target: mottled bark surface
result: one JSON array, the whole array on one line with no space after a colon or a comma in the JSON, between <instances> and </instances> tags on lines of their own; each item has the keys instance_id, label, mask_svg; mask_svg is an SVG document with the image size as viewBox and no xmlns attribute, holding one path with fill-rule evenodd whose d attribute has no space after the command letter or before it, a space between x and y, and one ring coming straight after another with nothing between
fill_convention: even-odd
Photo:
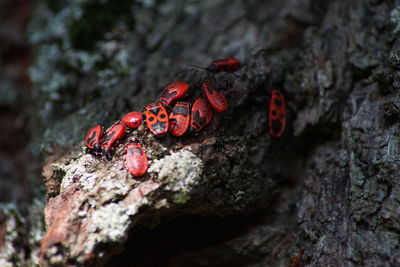
<instances>
[{"instance_id":1,"label":"mottled bark surface","mask_svg":"<svg viewBox=\"0 0 400 267\"><path fill-rule=\"evenodd\" d=\"M23 1L4 0L0 2L0 140L0 267L37 265L40 242L44 234L43 216L44 200L44 192L39 174L42 167L40 160L33 155L30 142L35 126L35 119L34 110L31 104L33 93L27 70L32 61L32 50L29 45L26 30L31 14L31 10L35 2L31 0Z\"/></svg>"},{"instance_id":2,"label":"mottled bark surface","mask_svg":"<svg viewBox=\"0 0 400 267\"><path fill-rule=\"evenodd\" d=\"M301 266L395 266L400 264L399 177L399 56L400 3L395 1L139 1L133 4L129 1L70 1L56 4L40 3L31 28L30 40L37 48L37 57L29 73L39 93L37 101L44 132L35 142L47 154L43 172L48 199L44 212L47 231L40 248L41 264L46 266L287 266L297 258ZM127 134L110 162L83 152L82 140L86 130L98 122L108 126L128 111L137 110L156 99L162 87L173 81L181 80L196 84L207 78L213 80L228 98L230 106L227 112L215 115L213 121L196 137L177 139L167 136L156 138L143 126ZM288 122L286 133L281 138L273 138L267 134L267 99L271 88L281 89L287 98ZM138 138L145 148L150 161L148 174L135 180L123 166L124 144L134 137ZM187 68L189 64L206 65L214 59L230 56L238 58L246 64L235 75L223 73L212 76L201 70ZM4 253L4 262L12 260Z\"/></svg>"}]
</instances>

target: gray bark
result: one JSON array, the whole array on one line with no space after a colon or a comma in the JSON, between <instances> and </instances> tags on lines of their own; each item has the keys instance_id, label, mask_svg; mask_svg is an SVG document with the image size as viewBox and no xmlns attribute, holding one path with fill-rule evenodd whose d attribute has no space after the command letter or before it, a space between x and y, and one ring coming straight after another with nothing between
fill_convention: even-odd
<instances>
[{"instance_id":1,"label":"gray bark","mask_svg":"<svg viewBox=\"0 0 400 267\"><path fill-rule=\"evenodd\" d=\"M239 1L139 1L132 5L131 1L95 3L88 1L67 1L55 7L41 2L31 28L31 40L37 47L37 58L30 72L35 85L41 93L38 102L44 133L36 141L48 155L43 171L48 199L45 210L46 233L41 243L40 254L42 266L127 266L287 266L297 260L299 266L395 266L400 264L399 241L399 131L399 52L400 6L398 1ZM156 99L162 87L173 81L182 80L197 84L206 78L211 78L228 98L230 107L226 113L215 115L212 122L197 136L180 140L167 136L157 139L143 126L127 135L110 162L84 153L82 141L87 129L98 123L109 125L128 111L137 110ZM278 139L267 134L267 99L271 88L281 89L287 95L288 121L286 133ZM123 165L124 145L135 136L145 147L150 163L148 174L139 179L132 178ZM215 58L234 56L246 63L235 76L226 72L212 76L204 71L188 68L188 64L206 65ZM159 241L164 238L179 248L173 250ZM199 242L188 249L182 248L187 239ZM154 232L161 236L153 237L154 244L146 245L147 238ZM204 242L207 235L215 237L214 241ZM162 254L160 263L151 253ZM190 225L195 229L187 230L184 225Z\"/></svg>"}]
</instances>

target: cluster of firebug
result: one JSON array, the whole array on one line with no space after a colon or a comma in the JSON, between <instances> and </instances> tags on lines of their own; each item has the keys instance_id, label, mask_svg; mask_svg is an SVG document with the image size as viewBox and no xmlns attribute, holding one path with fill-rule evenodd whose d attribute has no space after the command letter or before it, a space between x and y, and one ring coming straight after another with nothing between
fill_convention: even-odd
<instances>
[{"instance_id":1,"label":"cluster of firebug","mask_svg":"<svg viewBox=\"0 0 400 267\"><path fill-rule=\"evenodd\" d=\"M117 122L113 125L104 133L103 129L101 125L97 125L90 129L84 142L88 152L98 155L102 154L108 159L112 158L113 149L124 136L126 131L126 127L133 129L139 128L145 118L147 127L151 133L157 136L162 136L168 132L172 135L178 137L195 134L201 131L206 125L210 123L213 117L213 111L218 112L222 112L227 110L229 106L227 99L218 89L214 84L209 81L204 81L199 85L192 87L186 82L179 81L166 86L162 91L157 101L147 105L144 112L133 111L126 114ZM275 137L281 136L285 130L286 118L286 114L285 99L282 93L278 90L273 89L269 98L268 119L268 130L271 135ZM147 172L148 164L148 160L144 148L136 138L126 145L125 165L129 171L133 176L142 176ZM220 72L234 72L240 68L241 64L239 60L231 58L213 61L208 67L202 69L215 73ZM202 92L194 97L188 92L194 90Z\"/></svg>"},{"instance_id":2,"label":"cluster of firebug","mask_svg":"<svg viewBox=\"0 0 400 267\"><path fill-rule=\"evenodd\" d=\"M147 105L144 112L133 111L126 114L105 132L101 125L97 125L90 129L84 142L88 152L98 155L103 155L108 159L112 158L113 149L124 136L127 128L136 129L142 124L143 120L145 120L147 127L151 133L157 136L162 136L168 132L174 136L181 137L185 135L192 135L202 130L213 119L213 110L217 112L222 112L228 110L228 102L225 96L219 91L215 85L208 81L203 81L200 86L191 87L188 83L179 81L166 86L162 91L157 101ZM144 149L136 138L130 142L126 146L125 164L130 173L134 176L142 176L147 172L148 164L148 160ZM202 69L215 73L222 72L233 72L239 69L241 65L239 60L231 58L213 61L208 67ZM200 88L201 94L197 94L196 97L190 97L189 91Z\"/></svg>"}]
</instances>

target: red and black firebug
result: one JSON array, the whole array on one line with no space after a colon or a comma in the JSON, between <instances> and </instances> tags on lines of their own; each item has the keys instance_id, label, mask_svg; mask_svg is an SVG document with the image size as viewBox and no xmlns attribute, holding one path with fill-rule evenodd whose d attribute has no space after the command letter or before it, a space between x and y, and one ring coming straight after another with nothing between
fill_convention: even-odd
<instances>
[{"instance_id":1,"label":"red and black firebug","mask_svg":"<svg viewBox=\"0 0 400 267\"><path fill-rule=\"evenodd\" d=\"M148 167L148 161L147 156L143 148L140 143L136 140L132 142L127 144L126 147L126 151L125 162L126 166L130 173L134 176L140 176L144 175L147 171Z\"/></svg>"},{"instance_id":2,"label":"red and black firebug","mask_svg":"<svg viewBox=\"0 0 400 267\"><path fill-rule=\"evenodd\" d=\"M132 128L138 128L141 124L143 120L143 116L142 112L137 112L133 111L128 113L121 119L122 121L127 127Z\"/></svg>"},{"instance_id":3,"label":"red and black firebug","mask_svg":"<svg viewBox=\"0 0 400 267\"><path fill-rule=\"evenodd\" d=\"M206 97L208 101L211 106L215 111L220 112L224 111L228 109L228 102L225 96L220 92L219 92L213 84L207 81L203 83L202 82L202 87L204 94Z\"/></svg>"},{"instance_id":4,"label":"red and black firebug","mask_svg":"<svg viewBox=\"0 0 400 267\"><path fill-rule=\"evenodd\" d=\"M219 72L234 72L238 70L241 66L241 65L240 61L234 58L224 58L226 59L222 59L214 61L206 68L208 71L216 73Z\"/></svg>"},{"instance_id":5,"label":"red and black firebug","mask_svg":"<svg viewBox=\"0 0 400 267\"><path fill-rule=\"evenodd\" d=\"M168 114L166 110L162 104L158 102L154 103L152 103L148 105L147 104L145 116L146 118L146 123L150 131L155 135L161 135L165 134L168 130L169 126L169 121Z\"/></svg>"},{"instance_id":6,"label":"red and black firebug","mask_svg":"<svg viewBox=\"0 0 400 267\"><path fill-rule=\"evenodd\" d=\"M189 90L190 86L188 83L184 82L175 82L171 84L164 88L160 96L159 101L164 105L169 105L176 100L180 99L186 95L186 94Z\"/></svg>"},{"instance_id":7,"label":"red and black firebug","mask_svg":"<svg viewBox=\"0 0 400 267\"><path fill-rule=\"evenodd\" d=\"M226 72L230 72L232 73L238 70L241 66L241 62L238 60L234 58L224 58L226 59L221 59L211 62L208 67L203 67L195 65L188 65L191 67L203 69L209 71L213 73Z\"/></svg>"},{"instance_id":8,"label":"red and black firebug","mask_svg":"<svg viewBox=\"0 0 400 267\"><path fill-rule=\"evenodd\" d=\"M279 90L273 89L271 91L271 95L269 101L268 121L269 131L270 134L275 137L280 137L284 132L286 125L286 108L285 99L283 95Z\"/></svg>"},{"instance_id":9,"label":"red and black firebug","mask_svg":"<svg viewBox=\"0 0 400 267\"><path fill-rule=\"evenodd\" d=\"M198 98L193 104L191 109L190 120L190 124L189 133L192 134L198 132L212 120L213 112L210 106L207 102L207 101L202 98Z\"/></svg>"},{"instance_id":10,"label":"red and black firebug","mask_svg":"<svg viewBox=\"0 0 400 267\"><path fill-rule=\"evenodd\" d=\"M172 111L169 117L169 131L172 135L177 136L182 136L187 130L189 126L190 120L190 104L186 102L177 102Z\"/></svg>"},{"instance_id":11,"label":"red and black firebug","mask_svg":"<svg viewBox=\"0 0 400 267\"><path fill-rule=\"evenodd\" d=\"M111 159L112 155L112 148L116 143L119 140L123 138L126 130L126 128L123 124L119 123L115 124L107 131L101 146L103 150L103 154L105 155L107 159Z\"/></svg>"},{"instance_id":12,"label":"red and black firebug","mask_svg":"<svg viewBox=\"0 0 400 267\"><path fill-rule=\"evenodd\" d=\"M88 149L93 150L96 152L100 152L101 150L101 141L103 134L103 130L101 125L96 125L88 131L87 136L86 134L85 144Z\"/></svg>"}]
</instances>

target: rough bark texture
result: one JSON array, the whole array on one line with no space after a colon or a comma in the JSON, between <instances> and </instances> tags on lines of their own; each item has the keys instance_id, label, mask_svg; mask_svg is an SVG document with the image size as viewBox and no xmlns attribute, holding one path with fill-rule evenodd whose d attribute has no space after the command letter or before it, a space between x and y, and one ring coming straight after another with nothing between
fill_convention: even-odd
<instances>
[{"instance_id":1,"label":"rough bark texture","mask_svg":"<svg viewBox=\"0 0 400 267\"><path fill-rule=\"evenodd\" d=\"M41 162L32 155L29 141L35 123L32 102L32 89L27 72L29 65L32 61L32 51L27 40L26 31L27 25L32 14L31 10L34 5L33 0L21 1L5 0L0 2L0 121L1 125L0 136L0 266L4 267L19 266L37 266L40 242L44 234L43 214L44 202L44 192L40 177Z\"/></svg>"},{"instance_id":2,"label":"rough bark texture","mask_svg":"<svg viewBox=\"0 0 400 267\"><path fill-rule=\"evenodd\" d=\"M44 129L43 137L36 140L48 155L43 171L48 199L45 210L46 234L41 244L40 255L42 266L244 266L286 266L297 260L301 266L395 266L400 264L399 235L399 136L400 127L399 66L400 1L297 1L215 1L204 1L93 1L68 1L52 4L41 2L31 28L31 40L37 47L37 58L30 71L31 77L40 94L37 104ZM110 162L84 153L82 139L87 129L97 123L109 125L128 111L137 110L156 99L162 86L181 79L195 85L206 78L213 80L228 98L230 106L227 112L215 115L213 121L196 137L177 139L167 136L156 138L143 126L127 134ZM280 88L287 96L288 122L286 134L278 139L267 134L267 101L270 88ZM143 178L134 179L123 166L124 144L134 137L142 141L150 160L149 172ZM214 59L233 55L246 63L235 75L227 73L211 75L204 71L187 68L188 64L205 65ZM0 227L0 246L10 236L3 233L4 223ZM18 261L3 253L3 262Z\"/></svg>"}]
</instances>

